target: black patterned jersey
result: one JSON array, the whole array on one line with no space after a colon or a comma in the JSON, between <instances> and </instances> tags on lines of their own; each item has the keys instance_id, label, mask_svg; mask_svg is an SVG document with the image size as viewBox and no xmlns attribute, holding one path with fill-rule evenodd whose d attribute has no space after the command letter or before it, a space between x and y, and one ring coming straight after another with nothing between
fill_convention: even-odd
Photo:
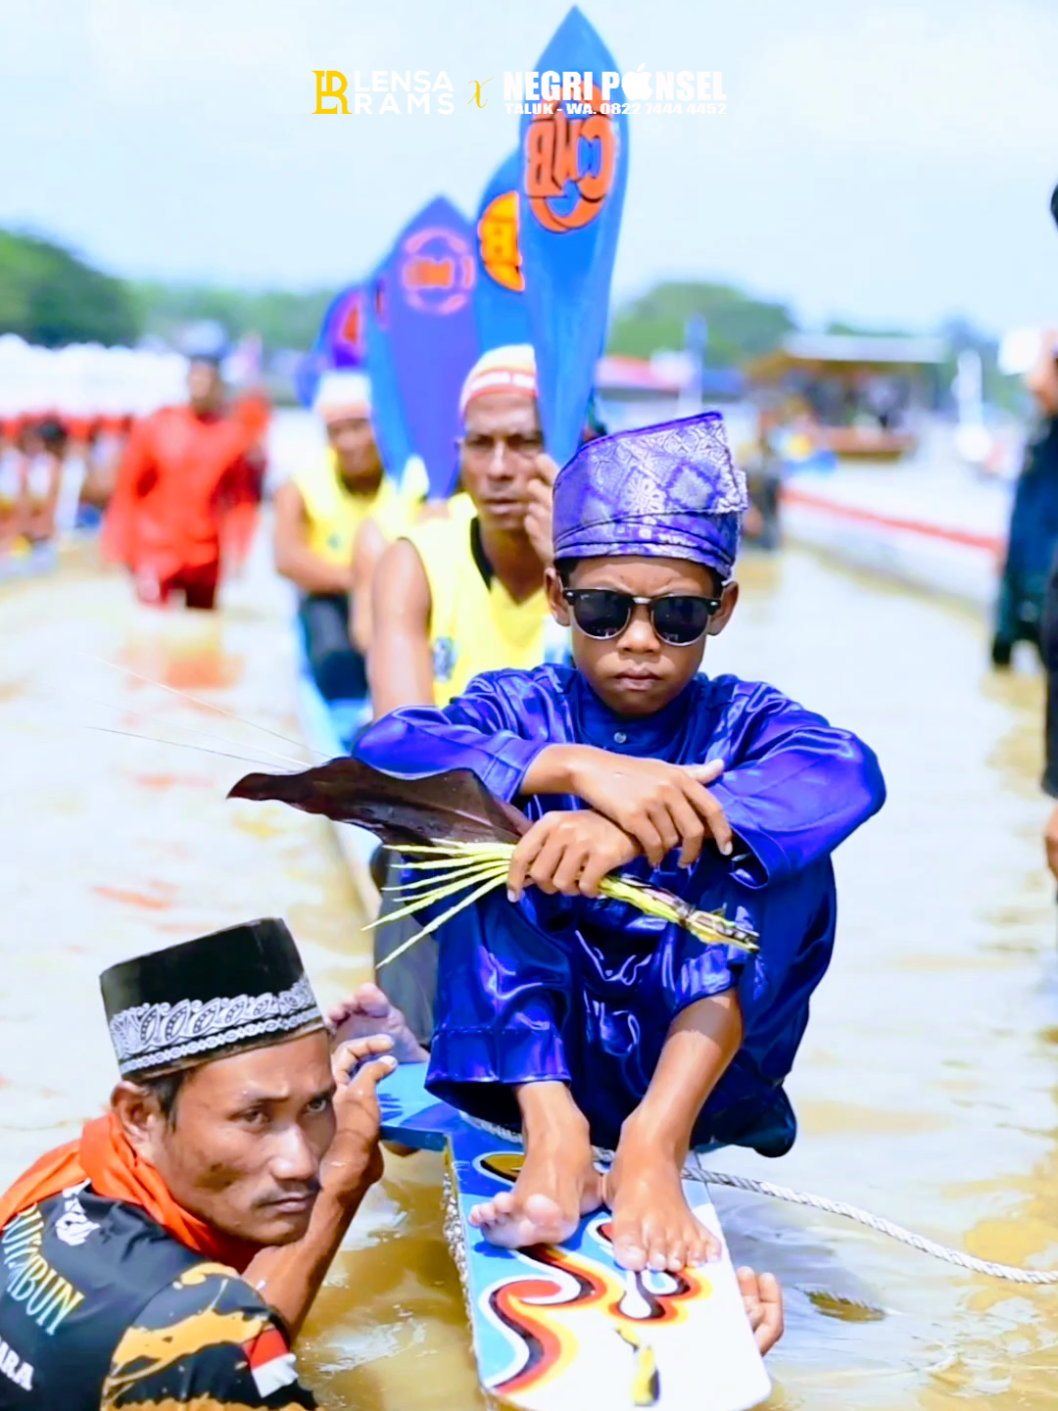
<instances>
[{"instance_id":1,"label":"black patterned jersey","mask_svg":"<svg viewBox=\"0 0 1058 1411\"><path fill-rule=\"evenodd\" d=\"M313 1395L300 1384L295 1358L280 1320L231 1268L205 1260L179 1243L138 1207L97 1196L89 1187L78 1187L43 1201L13 1217L0 1236L0 1411L175 1411L184 1406L200 1411L282 1411L317 1407Z\"/></svg>"},{"instance_id":2,"label":"black patterned jersey","mask_svg":"<svg viewBox=\"0 0 1058 1411\"><path fill-rule=\"evenodd\" d=\"M102 1392L101 1411L156 1411L188 1405L199 1411L252 1408L314 1408L318 1403L299 1381L294 1354L278 1321L244 1282L223 1266L206 1263L188 1269L181 1277L154 1296L119 1341Z\"/></svg>"}]
</instances>

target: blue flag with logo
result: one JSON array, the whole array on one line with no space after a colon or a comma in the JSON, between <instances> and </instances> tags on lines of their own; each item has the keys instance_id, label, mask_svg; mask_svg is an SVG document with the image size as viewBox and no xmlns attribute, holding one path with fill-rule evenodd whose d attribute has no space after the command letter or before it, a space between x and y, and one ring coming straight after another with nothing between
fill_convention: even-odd
<instances>
[{"instance_id":1,"label":"blue flag with logo","mask_svg":"<svg viewBox=\"0 0 1058 1411\"><path fill-rule=\"evenodd\" d=\"M616 62L584 15L574 6L535 65L542 77L556 82L560 94L530 105L545 111L521 116L519 235L527 303L536 353L541 415L548 452L562 466L576 451L585 422L597 360L604 348L612 276L628 174L628 127L620 88L603 90L603 74L616 74ZM561 88L564 75L575 77L591 71L591 93Z\"/></svg>"},{"instance_id":2,"label":"blue flag with logo","mask_svg":"<svg viewBox=\"0 0 1058 1411\"><path fill-rule=\"evenodd\" d=\"M365 289L358 283L342 291L331 304L324 319L321 331L322 342L332 368L363 368L366 357L365 324Z\"/></svg>"},{"instance_id":3,"label":"blue flag with logo","mask_svg":"<svg viewBox=\"0 0 1058 1411\"><path fill-rule=\"evenodd\" d=\"M499 167L487 185L480 204L476 226L478 267L474 303L481 350L487 351L500 347L531 342L529 315L524 295L524 280L519 243L519 201L518 192L521 163L519 151L515 151Z\"/></svg>"},{"instance_id":4,"label":"blue flag with logo","mask_svg":"<svg viewBox=\"0 0 1058 1411\"><path fill-rule=\"evenodd\" d=\"M375 272L365 286L364 315L366 366L372 388L372 421L383 464L398 479L402 476L413 449L395 372L390 334L390 279L387 259Z\"/></svg>"},{"instance_id":5,"label":"blue flag with logo","mask_svg":"<svg viewBox=\"0 0 1058 1411\"><path fill-rule=\"evenodd\" d=\"M450 495L458 472L456 444L460 431L458 400L464 379L478 357L479 345L474 310L474 291L477 275L473 230L464 216L443 196L431 201L401 232L386 263L388 338L395 381L412 449L424 462L432 498Z\"/></svg>"},{"instance_id":6,"label":"blue flag with logo","mask_svg":"<svg viewBox=\"0 0 1058 1411\"><path fill-rule=\"evenodd\" d=\"M312 405L322 372L335 368L362 368L366 362L365 318L364 314L365 292L362 285L356 284L340 291L328 306L312 349L299 364L295 379L298 398L305 407Z\"/></svg>"}]
</instances>

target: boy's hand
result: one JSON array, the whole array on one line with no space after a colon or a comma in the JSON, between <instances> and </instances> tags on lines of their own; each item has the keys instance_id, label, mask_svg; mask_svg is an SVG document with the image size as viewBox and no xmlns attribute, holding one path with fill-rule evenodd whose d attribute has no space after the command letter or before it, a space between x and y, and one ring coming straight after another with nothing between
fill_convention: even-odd
<instances>
[{"instance_id":1,"label":"boy's hand","mask_svg":"<svg viewBox=\"0 0 1058 1411\"><path fill-rule=\"evenodd\" d=\"M532 883L548 894L597 896L600 883L607 874L631 861L640 852L636 842L608 819L590 810L554 811L540 818L521 839L512 856L508 876L508 898L514 902L520 899L527 883Z\"/></svg>"},{"instance_id":2,"label":"boy's hand","mask_svg":"<svg viewBox=\"0 0 1058 1411\"><path fill-rule=\"evenodd\" d=\"M721 776L725 765L718 760L699 766L678 766L655 760L623 756L596 749L578 749L571 763L572 791L637 841L654 868L660 865L665 855L677 846L681 846L680 865L688 868L697 860L707 836L712 836L724 856L732 852L732 832L721 806L704 786Z\"/></svg>"}]
</instances>

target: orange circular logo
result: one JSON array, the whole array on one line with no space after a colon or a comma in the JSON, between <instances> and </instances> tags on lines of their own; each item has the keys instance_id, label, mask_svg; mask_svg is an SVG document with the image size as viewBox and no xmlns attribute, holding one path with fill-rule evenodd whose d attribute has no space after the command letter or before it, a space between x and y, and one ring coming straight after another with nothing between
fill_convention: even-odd
<instances>
[{"instance_id":1,"label":"orange circular logo","mask_svg":"<svg viewBox=\"0 0 1058 1411\"><path fill-rule=\"evenodd\" d=\"M593 92L591 106L594 110L586 116L568 114L561 99L548 105L549 110L534 117L527 128L524 149L524 189L534 216L544 228L559 234L586 227L598 215L613 185L617 156L618 134L610 115L597 111L602 99Z\"/></svg>"},{"instance_id":2,"label":"orange circular logo","mask_svg":"<svg viewBox=\"0 0 1058 1411\"><path fill-rule=\"evenodd\" d=\"M512 191L496 196L485 209L478 224L477 230L481 263L485 270L497 284L514 292L524 292L524 281L518 237L519 221L517 191Z\"/></svg>"},{"instance_id":3,"label":"orange circular logo","mask_svg":"<svg viewBox=\"0 0 1058 1411\"><path fill-rule=\"evenodd\" d=\"M422 311L437 314L450 314L463 307L471 295L475 278L475 262L468 243L452 231L440 226L421 230L408 237L402 248L399 269L399 280L410 306Z\"/></svg>"}]
</instances>

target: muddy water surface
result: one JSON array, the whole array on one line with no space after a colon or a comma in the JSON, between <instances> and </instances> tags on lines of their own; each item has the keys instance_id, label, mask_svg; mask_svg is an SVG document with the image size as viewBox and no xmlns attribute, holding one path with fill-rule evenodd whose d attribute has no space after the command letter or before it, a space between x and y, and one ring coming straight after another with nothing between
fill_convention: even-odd
<instances>
[{"instance_id":1,"label":"muddy water surface","mask_svg":"<svg viewBox=\"0 0 1058 1411\"><path fill-rule=\"evenodd\" d=\"M796 1150L779 1163L721 1152L715 1164L846 1199L990 1259L1058 1266L1058 997L1053 890L1042 869L1038 836L1047 808L1038 793L1040 682L1024 675L999 682L985 673L984 630L968 615L790 553L779 562L746 561L743 599L729 632L711 647L711 668L766 679L860 733L879 751L891 790L887 809L837 855L841 916L836 960L820 992L790 1090L802 1123ZM349 885L325 824L286 811L223 802L245 764L305 758L300 749L138 679L145 676L296 739L288 601L259 556L217 620L145 618L131 607L125 583L80 564L48 579L0 589L0 895L4 900L0 1043L0 1183L99 1110L114 1076L95 979L113 960L260 914L287 915L323 1000L331 1001L368 972ZM856 1227L752 1198L721 1197L717 1200L737 1258L775 1269L788 1291L789 1333L771 1359L776 1408L966 1411L1053 1407L1058 1380L1058 1291L1031 1292L963 1274ZM389 1160L386 1183L372 1195L317 1305L302 1348L305 1371L328 1407L442 1411L478 1404L459 1287L440 1236L438 1160L428 1155ZM88 731L87 724L174 741L169 746Z\"/></svg>"}]
</instances>

